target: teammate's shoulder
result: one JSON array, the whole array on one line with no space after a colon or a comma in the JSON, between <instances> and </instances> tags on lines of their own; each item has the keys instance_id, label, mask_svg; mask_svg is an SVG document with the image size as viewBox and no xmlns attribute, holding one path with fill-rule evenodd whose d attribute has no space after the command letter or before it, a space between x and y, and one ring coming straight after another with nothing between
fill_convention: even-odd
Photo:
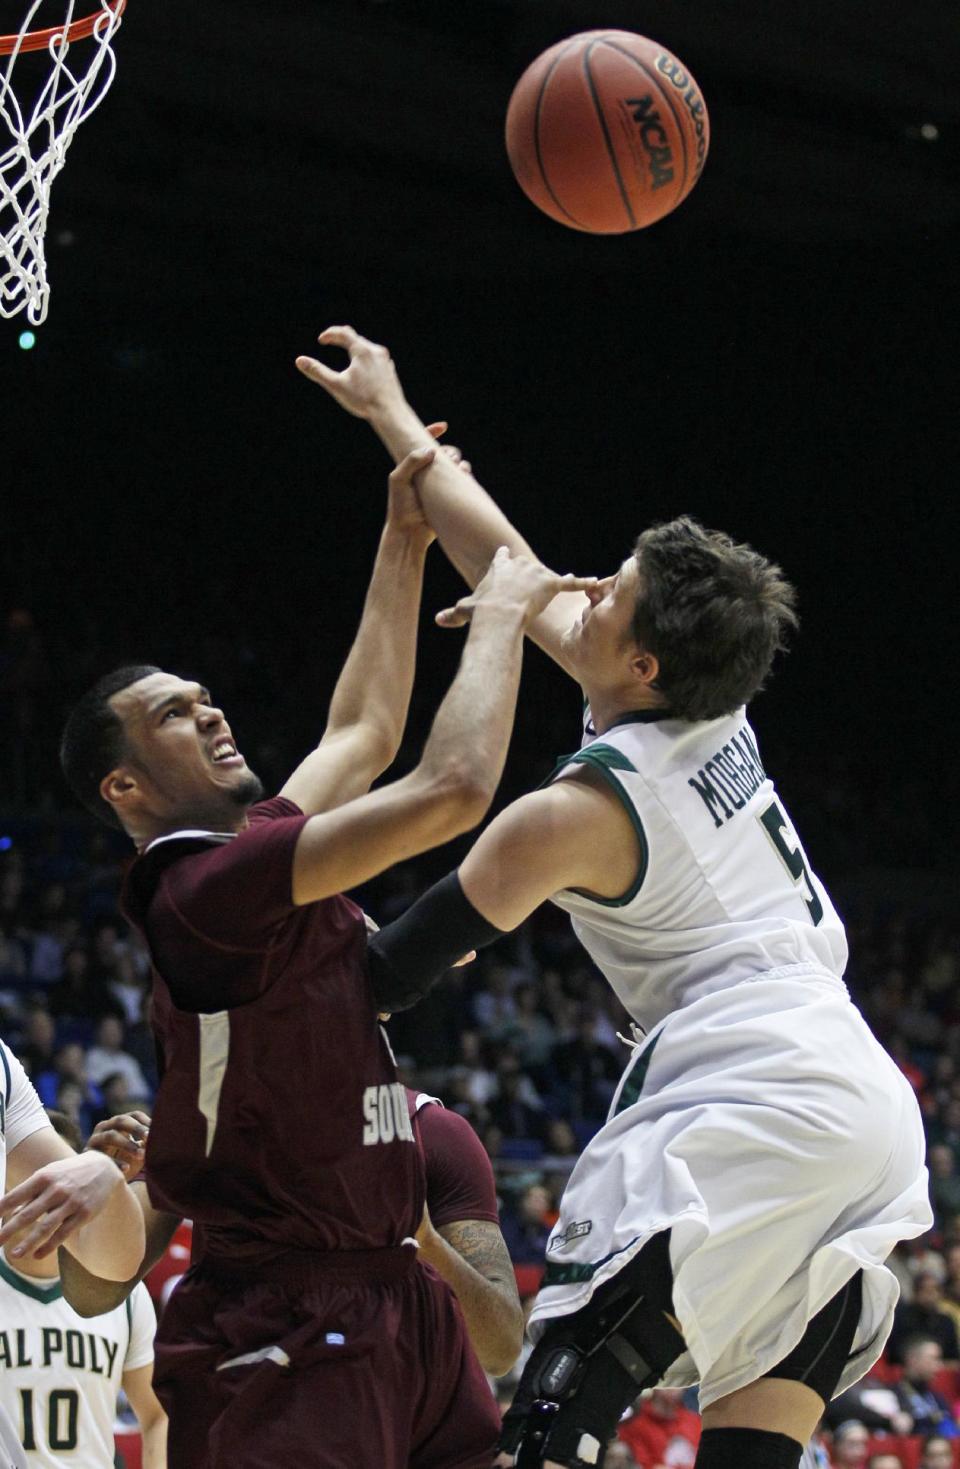
<instances>
[{"instance_id":1,"label":"teammate's shoulder","mask_svg":"<svg viewBox=\"0 0 960 1469\"><path fill-rule=\"evenodd\" d=\"M437 1099L431 1097L428 1103L417 1110L417 1118L425 1146L429 1146L431 1142L448 1142L452 1145L469 1148L475 1145L482 1150L482 1144L470 1122L457 1112L437 1103Z\"/></svg>"}]
</instances>

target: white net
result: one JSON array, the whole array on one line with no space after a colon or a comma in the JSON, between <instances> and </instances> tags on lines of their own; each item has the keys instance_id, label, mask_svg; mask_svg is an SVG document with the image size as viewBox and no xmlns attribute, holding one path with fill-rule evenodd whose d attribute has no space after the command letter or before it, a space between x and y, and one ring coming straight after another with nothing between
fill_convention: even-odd
<instances>
[{"instance_id":1,"label":"white net","mask_svg":"<svg viewBox=\"0 0 960 1469\"><path fill-rule=\"evenodd\" d=\"M112 81L117 63L110 44L119 26L125 0L100 0L98 13L93 0L78 0L81 7L75 19L76 0L66 0L64 21L46 35L39 55L31 62L26 53L37 50L36 33L30 31L44 0L31 0L18 35L8 38L9 55L0 55L0 316L9 318L23 311L35 326L45 321L50 297L44 249L52 183L63 166L67 150L80 123L101 103ZM13 86L18 62L23 75L37 65L48 71L30 99L19 100Z\"/></svg>"}]
</instances>

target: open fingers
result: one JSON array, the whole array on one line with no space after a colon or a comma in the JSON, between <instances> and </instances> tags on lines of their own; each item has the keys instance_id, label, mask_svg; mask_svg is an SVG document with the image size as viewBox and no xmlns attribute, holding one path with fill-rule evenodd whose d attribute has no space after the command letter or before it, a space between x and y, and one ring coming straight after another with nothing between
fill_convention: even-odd
<instances>
[{"instance_id":1,"label":"open fingers","mask_svg":"<svg viewBox=\"0 0 960 1469\"><path fill-rule=\"evenodd\" d=\"M300 354L295 360L295 366L303 375L325 387L329 387L336 384L341 374L315 359Z\"/></svg>"},{"instance_id":2,"label":"open fingers","mask_svg":"<svg viewBox=\"0 0 960 1469\"><path fill-rule=\"evenodd\" d=\"M355 329L348 325L335 325L327 328L319 334L318 341L325 346L338 346L343 348L351 354L361 345L370 345Z\"/></svg>"}]
</instances>

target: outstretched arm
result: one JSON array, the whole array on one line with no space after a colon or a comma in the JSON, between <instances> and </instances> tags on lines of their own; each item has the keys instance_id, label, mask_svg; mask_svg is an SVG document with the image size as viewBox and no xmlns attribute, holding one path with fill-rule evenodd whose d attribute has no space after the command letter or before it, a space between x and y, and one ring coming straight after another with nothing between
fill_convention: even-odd
<instances>
[{"instance_id":1,"label":"outstretched arm","mask_svg":"<svg viewBox=\"0 0 960 1469\"><path fill-rule=\"evenodd\" d=\"M425 430L415 447L390 475L387 515L357 635L334 690L324 734L319 745L294 772L280 792L309 815L330 810L366 792L374 780L393 762L402 740L414 677L417 628L425 557L434 534L427 523L413 487L413 475L431 462L435 454Z\"/></svg>"},{"instance_id":2,"label":"outstretched arm","mask_svg":"<svg viewBox=\"0 0 960 1469\"><path fill-rule=\"evenodd\" d=\"M406 400L388 350L363 338L349 326L328 328L319 338L322 345L345 348L351 358L347 369L338 373L312 357L300 356L296 364L303 374L326 389L348 412L368 420L396 462L402 458L426 439L426 429ZM461 472L446 456L438 455L416 481L427 519L437 535L442 548L472 589L478 582L498 546L506 545L512 553L534 557L530 547L489 495L472 476ZM527 634L569 673L560 645L562 635L581 613L586 603L581 593L560 594L529 626Z\"/></svg>"},{"instance_id":3,"label":"outstretched arm","mask_svg":"<svg viewBox=\"0 0 960 1469\"><path fill-rule=\"evenodd\" d=\"M292 879L292 901L299 906L350 889L398 862L444 842L476 825L488 809L503 769L516 704L525 627L558 592L591 586L594 580L560 576L501 547L473 595L457 603L460 614L467 612L472 620L460 668L438 712L418 767L408 776L311 819L303 827L295 848Z\"/></svg>"}]
</instances>

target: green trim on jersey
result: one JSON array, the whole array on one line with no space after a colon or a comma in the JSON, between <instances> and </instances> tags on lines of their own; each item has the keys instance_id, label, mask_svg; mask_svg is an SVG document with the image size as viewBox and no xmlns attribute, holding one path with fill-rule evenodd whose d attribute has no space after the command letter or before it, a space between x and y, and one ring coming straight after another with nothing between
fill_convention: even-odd
<instances>
[{"instance_id":1,"label":"green trim on jersey","mask_svg":"<svg viewBox=\"0 0 960 1469\"><path fill-rule=\"evenodd\" d=\"M17 1291L43 1304L49 1304L62 1298L63 1294L62 1283L58 1280L43 1290L39 1285L35 1285L16 1272L0 1256L0 1278Z\"/></svg>"},{"instance_id":2,"label":"green trim on jersey","mask_svg":"<svg viewBox=\"0 0 960 1469\"><path fill-rule=\"evenodd\" d=\"M610 1261L631 1248L641 1236L637 1236L620 1250L614 1251L597 1261L590 1263L547 1264L542 1281L542 1287L588 1282L592 1279L596 1272Z\"/></svg>"},{"instance_id":3,"label":"green trim on jersey","mask_svg":"<svg viewBox=\"0 0 960 1469\"><path fill-rule=\"evenodd\" d=\"M615 1108L614 1116L618 1115L637 1102L642 1092L652 1057L662 1032L658 1032L637 1060L625 1081Z\"/></svg>"},{"instance_id":4,"label":"green trim on jersey","mask_svg":"<svg viewBox=\"0 0 960 1469\"><path fill-rule=\"evenodd\" d=\"M627 794L612 772L622 770L637 773L634 764L620 751L599 741L585 747L559 764L551 779L566 765L577 763L589 765L604 779L618 797L630 818L640 844L641 856L637 874L629 889L617 899L607 899L579 889L569 889L578 895L601 906L615 908L624 907L633 901L642 886L649 864L649 848L641 818Z\"/></svg>"}]
</instances>

